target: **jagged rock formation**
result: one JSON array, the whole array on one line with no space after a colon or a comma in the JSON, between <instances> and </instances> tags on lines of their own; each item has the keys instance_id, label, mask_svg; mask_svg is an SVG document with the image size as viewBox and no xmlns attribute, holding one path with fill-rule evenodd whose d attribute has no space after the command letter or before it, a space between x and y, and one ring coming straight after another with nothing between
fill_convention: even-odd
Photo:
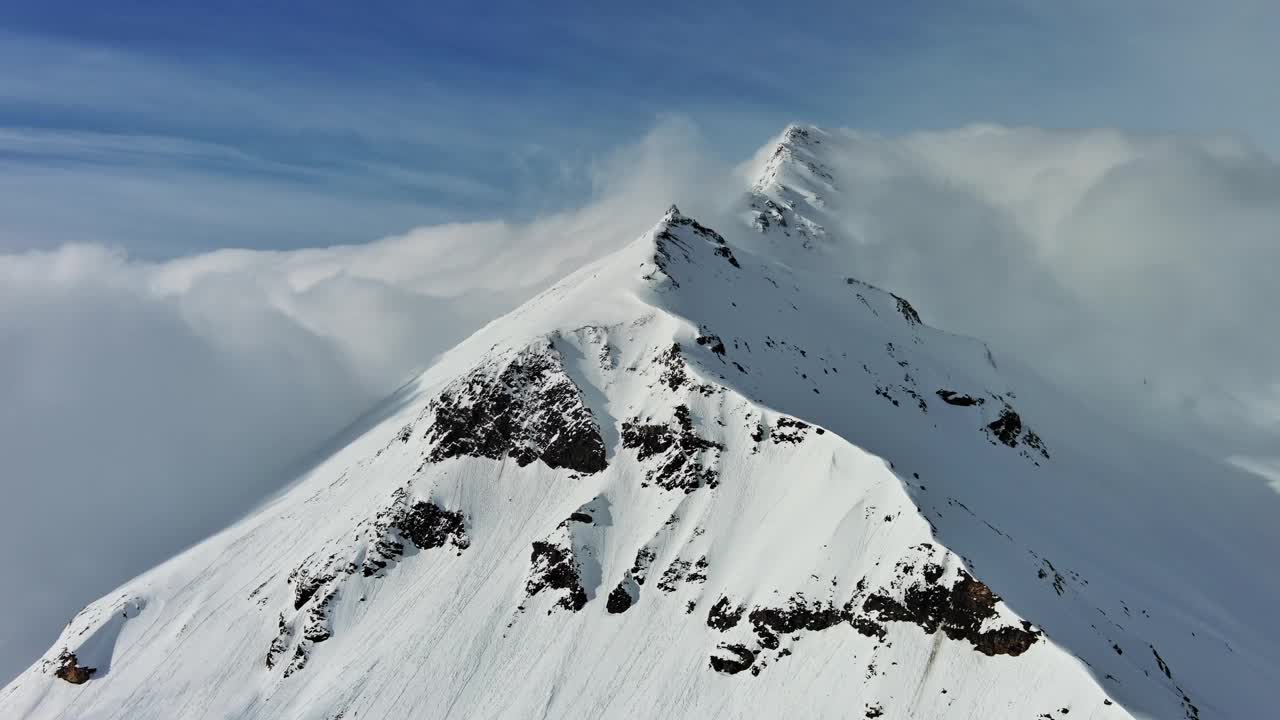
<instances>
[{"instance_id":1,"label":"jagged rock formation","mask_svg":"<svg viewBox=\"0 0 1280 720\"><path fill-rule=\"evenodd\" d=\"M432 462L460 456L483 457L495 459L510 455L521 467L538 460L552 468L567 468L585 473L597 472L605 468L605 448L590 410L582 404L580 391L567 376L552 342L541 346L528 348L499 368L488 366L478 368L446 389L432 402L430 409L434 416L427 431L427 439L434 445L427 459Z\"/></svg>"},{"instance_id":2,"label":"jagged rock formation","mask_svg":"<svg viewBox=\"0 0 1280 720\"><path fill-rule=\"evenodd\" d=\"M79 664L76 654L64 650L54 659L54 676L74 685L84 684L97 672L96 668L86 667Z\"/></svg>"}]
</instances>

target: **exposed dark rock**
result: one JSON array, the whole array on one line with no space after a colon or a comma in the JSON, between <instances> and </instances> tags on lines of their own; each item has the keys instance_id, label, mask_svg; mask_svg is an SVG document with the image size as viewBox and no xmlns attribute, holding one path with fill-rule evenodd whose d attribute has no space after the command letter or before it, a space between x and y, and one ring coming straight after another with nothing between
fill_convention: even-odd
<instances>
[{"instance_id":1,"label":"exposed dark rock","mask_svg":"<svg viewBox=\"0 0 1280 720\"><path fill-rule=\"evenodd\" d=\"M623 447L637 450L637 459L642 461L654 456L663 454L676 442L677 436L667 425L649 424L641 424L625 421L622 425L622 437Z\"/></svg>"},{"instance_id":2,"label":"exposed dark rock","mask_svg":"<svg viewBox=\"0 0 1280 720\"><path fill-rule=\"evenodd\" d=\"M708 559L704 556L698 559L694 564L693 571L688 574L686 578L686 582L693 583L703 583L707 580L706 571L709 565Z\"/></svg>"},{"instance_id":3,"label":"exposed dark rock","mask_svg":"<svg viewBox=\"0 0 1280 720\"><path fill-rule=\"evenodd\" d=\"M646 546L639 549L632 567L630 571L631 577L635 580L638 585L643 585L647 576L648 570L656 556L655 550Z\"/></svg>"},{"instance_id":4,"label":"exposed dark rock","mask_svg":"<svg viewBox=\"0 0 1280 720\"><path fill-rule=\"evenodd\" d=\"M714 469L704 466L699 458L704 450L724 450L721 444L701 438L696 434L688 408L682 404L675 408L673 421L667 425L638 423L639 418L622 423L622 447L637 450L637 457L642 461L655 457L659 458L658 464L646 472L646 484L652 483L669 490L680 488L688 492L704 485L715 487L718 482L718 474Z\"/></svg>"},{"instance_id":5,"label":"exposed dark rock","mask_svg":"<svg viewBox=\"0 0 1280 720\"><path fill-rule=\"evenodd\" d=\"M1020 416L1009 407L1002 410L999 418L986 426L994 437L1002 443L1010 447L1016 447L1019 436L1022 430L1022 422Z\"/></svg>"},{"instance_id":6,"label":"exposed dark rock","mask_svg":"<svg viewBox=\"0 0 1280 720\"><path fill-rule=\"evenodd\" d=\"M993 438L993 442L997 441L1009 447L1014 448L1018 447L1019 442L1034 450L1047 460L1050 456L1041 439L1036 433L1025 427L1019 414L1006 404L997 419L986 426L986 430ZM1024 450L1022 454L1030 459L1030 453Z\"/></svg>"},{"instance_id":7,"label":"exposed dark rock","mask_svg":"<svg viewBox=\"0 0 1280 720\"><path fill-rule=\"evenodd\" d=\"M1028 428L1025 432L1023 439L1024 444L1036 450L1045 458L1049 458L1049 454L1040 437Z\"/></svg>"},{"instance_id":8,"label":"exposed dark rock","mask_svg":"<svg viewBox=\"0 0 1280 720\"><path fill-rule=\"evenodd\" d=\"M749 613L748 618L762 646L775 650L779 645L778 636L791 634L800 630L821 631L851 619L845 610L820 601L808 602L802 595L798 594L788 599L786 605L779 607L768 607L758 606Z\"/></svg>"},{"instance_id":9,"label":"exposed dark rock","mask_svg":"<svg viewBox=\"0 0 1280 720\"><path fill-rule=\"evenodd\" d=\"M729 263L731 265L736 268L740 268L741 266L739 262L727 246L716 247L714 252L717 256L725 258Z\"/></svg>"},{"instance_id":10,"label":"exposed dark rock","mask_svg":"<svg viewBox=\"0 0 1280 720\"><path fill-rule=\"evenodd\" d=\"M1060 596L1064 594L1065 590L1065 579L1047 559L1043 561L1048 568L1048 572L1043 568L1039 569L1037 575L1038 579L1047 579L1050 571L1052 573L1052 584L1055 591Z\"/></svg>"},{"instance_id":11,"label":"exposed dark rock","mask_svg":"<svg viewBox=\"0 0 1280 720\"><path fill-rule=\"evenodd\" d=\"M329 612L330 606L337 593L336 588L330 588L320 599L309 607L303 631L303 638L314 643L323 642L332 636L329 620Z\"/></svg>"},{"instance_id":12,"label":"exposed dark rock","mask_svg":"<svg viewBox=\"0 0 1280 720\"><path fill-rule=\"evenodd\" d=\"M659 378L659 381L673 391L685 384L688 380L681 348L678 343L674 343L667 351L658 356L658 361L662 368Z\"/></svg>"},{"instance_id":13,"label":"exposed dark rock","mask_svg":"<svg viewBox=\"0 0 1280 720\"><path fill-rule=\"evenodd\" d=\"M935 392L944 402L951 405L964 407L967 406L981 405L985 402L985 398L976 398L966 394L961 394L954 391L941 389Z\"/></svg>"},{"instance_id":14,"label":"exposed dark rock","mask_svg":"<svg viewBox=\"0 0 1280 720\"><path fill-rule=\"evenodd\" d=\"M593 524L594 521L591 515L581 512L573 512L568 519L570 522L576 522L588 524Z\"/></svg>"},{"instance_id":15,"label":"exposed dark rock","mask_svg":"<svg viewBox=\"0 0 1280 720\"><path fill-rule=\"evenodd\" d=\"M657 586L659 590L668 593L674 592L678 587L679 583L684 579L689 570L690 566L690 562L677 559L673 561L663 574L659 581Z\"/></svg>"},{"instance_id":16,"label":"exposed dark rock","mask_svg":"<svg viewBox=\"0 0 1280 720\"><path fill-rule=\"evenodd\" d=\"M900 405L899 401L892 396L889 391L891 387L887 387L877 384L875 390L875 394L884 398L891 402L895 407Z\"/></svg>"},{"instance_id":17,"label":"exposed dark rock","mask_svg":"<svg viewBox=\"0 0 1280 720\"><path fill-rule=\"evenodd\" d=\"M751 667L756 658L756 653L741 644L724 644L719 647L722 654L710 656L710 667L716 671L727 674L736 674Z\"/></svg>"},{"instance_id":18,"label":"exposed dark rock","mask_svg":"<svg viewBox=\"0 0 1280 720\"><path fill-rule=\"evenodd\" d=\"M624 612L630 608L634 603L635 599L625 586L625 583L620 583L608 596L606 604L606 609L609 614L619 614Z\"/></svg>"},{"instance_id":19,"label":"exposed dark rock","mask_svg":"<svg viewBox=\"0 0 1280 720\"><path fill-rule=\"evenodd\" d=\"M727 352L724 344L717 335L701 335L695 339L698 345L708 346L709 351L722 356Z\"/></svg>"},{"instance_id":20,"label":"exposed dark rock","mask_svg":"<svg viewBox=\"0 0 1280 720\"><path fill-rule=\"evenodd\" d=\"M875 637L882 641L887 637L887 631L884 626L865 616L857 616L851 622L852 626L861 634L868 637Z\"/></svg>"},{"instance_id":21,"label":"exposed dark rock","mask_svg":"<svg viewBox=\"0 0 1280 720\"><path fill-rule=\"evenodd\" d=\"M740 621L745 611L745 607L732 605L727 597L722 596L709 610L706 622L708 626L718 631L723 632L736 626Z\"/></svg>"},{"instance_id":22,"label":"exposed dark rock","mask_svg":"<svg viewBox=\"0 0 1280 720\"><path fill-rule=\"evenodd\" d=\"M393 494L393 502L379 513L372 526L372 545L362 565L362 574L367 577L373 576L404 555L404 540L411 542L420 550L439 548L449 544L459 551L469 548L470 541L465 528L465 520L461 512L447 510L429 501L418 500L410 503L408 489L400 488Z\"/></svg>"},{"instance_id":23,"label":"exposed dark rock","mask_svg":"<svg viewBox=\"0 0 1280 720\"><path fill-rule=\"evenodd\" d=\"M292 638L292 629L286 622L282 612L278 618L278 632L276 636L269 647L265 662L267 669L273 669L279 658L287 650Z\"/></svg>"},{"instance_id":24,"label":"exposed dark rock","mask_svg":"<svg viewBox=\"0 0 1280 720\"><path fill-rule=\"evenodd\" d=\"M942 577L944 571L942 567L934 563L928 563L923 568L922 573L927 583L932 584L936 584L938 580Z\"/></svg>"},{"instance_id":25,"label":"exposed dark rock","mask_svg":"<svg viewBox=\"0 0 1280 720\"><path fill-rule=\"evenodd\" d=\"M914 327L922 324L921 318L917 312L907 300L903 298L891 293L892 297L896 300L899 313L903 315L909 325Z\"/></svg>"},{"instance_id":26,"label":"exposed dark rock","mask_svg":"<svg viewBox=\"0 0 1280 720\"><path fill-rule=\"evenodd\" d=\"M434 419L425 436L434 444L427 458L430 463L461 456L484 457L494 459L510 456L522 467L538 459L551 468L566 468L585 473L598 472L606 467L605 446L592 413L583 403L581 392L565 372L559 355L548 342L544 347L532 347L521 353L499 372L493 367L481 367L452 384L430 404Z\"/></svg>"},{"instance_id":27,"label":"exposed dark rock","mask_svg":"<svg viewBox=\"0 0 1280 720\"><path fill-rule=\"evenodd\" d=\"M785 416L781 416L776 421L774 429L770 433L769 438L776 444L788 443L797 444L802 442L811 426L801 421Z\"/></svg>"},{"instance_id":28,"label":"exposed dark rock","mask_svg":"<svg viewBox=\"0 0 1280 720\"><path fill-rule=\"evenodd\" d=\"M71 684L79 685L85 683L97 672L96 668L79 665L77 655L64 648L54 661L56 667L54 671L55 676Z\"/></svg>"},{"instance_id":29,"label":"exposed dark rock","mask_svg":"<svg viewBox=\"0 0 1280 720\"><path fill-rule=\"evenodd\" d=\"M1024 652L1038 639L1039 633L1030 629L1026 622L1021 628L1011 627L982 631L981 627L984 621L995 616L998 597L983 583L962 572L961 577L951 588L936 584L915 585L907 589L901 602L883 594L873 594L864 601L863 610L874 615L880 621L910 622L919 626L931 635L940 630L953 640L967 640L979 651L987 655L1005 654L1015 656Z\"/></svg>"},{"instance_id":30,"label":"exposed dark rock","mask_svg":"<svg viewBox=\"0 0 1280 720\"><path fill-rule=\"evenodd\" d=\"M300 642L297 646L288 666L285 669L283 675L286 678L305 667L309 658L310 650L310 644L305 642Z\"/></svg>"},{"instance_id":31,"label":"exposed dark rock","mask_svg":"<svg viewBox=\"0 0 1280 720\"><path fill-rule=\"evenodd\" d=\"M666 219L669 226L682 227L690 227L698 235L718 245L725 245L725 240L719 233L694 219L683 215L676 205L671 205L667 212Z\"/></svg>"},{"instance_id":32,"label":"exposed dark rock","mask_svg":"<svg viewBox=\"0 0 1280 720\"><path fill-rule=\"evenodd\" d=\"M532 544L530 576L526 584L526 595L532 597L549 588L564 591L563 596L557 601L556 606L575 612L580 610L587 604L587 595L581 583L580 573L570 548L544 541L536 541Z\"/></svg>"},{"instance_id":33,"label":"exposed dark rock","mask_svg":"<svg viewBox=\"0 0 1280 720\"><path fill-rule=\"evenodd\" d=\"M312 576L303 571L297 575L294 594L294 609L298 610L312 598L321 587L334 580L335 576L331 573L324 573Z\"/></svg>"},{"instance_id":34,"label":"exposed dark rock","mask_svg":"<svg viewBox=\"0 0 1280 720\"><path fill-rule=\"evenodd\" d=\"M929 412L927 403L922 396L913 389L905 385L899 385L900 389L915 400L919 409L925 413ZM907 382L915 382L908 374L905 378Z\"/></svg>"},{"instance_id":35,"label":"exposed dark rock","mask_svg":"<svg viewBox=\"0 0 1280 720\"><path fill-rule=\"evenodd\" d=\"M463 517L460 512L445 510L431 502L419 501L414 503L400 519L396 527L419 549L439 548L449 541L461 550L469 547L469 540L466 536Z\"/></svg>"},{"instance_id":36,"label":"exposed dark rock","mask_svg":"<svg viewBox=\"0 0 1280 720\"><path fill-rule=\"evenodd\" d=\"M1151 645L1151 649L1154 657L1160 670L1167 678L1172 679L1171 670L1155 648Z\"/></svg>"}]
</instances>

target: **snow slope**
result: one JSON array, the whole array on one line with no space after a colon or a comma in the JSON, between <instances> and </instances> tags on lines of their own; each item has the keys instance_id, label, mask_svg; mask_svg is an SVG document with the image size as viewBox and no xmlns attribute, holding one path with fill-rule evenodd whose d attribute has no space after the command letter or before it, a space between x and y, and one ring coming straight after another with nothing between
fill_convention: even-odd
<instances>
[{"instance_id":1,"label":"snow slope","mask_svg":"<svg viewBox=\"0 0 1280 720\"><path fill-rule=\"evenodd\" d=\"M1272 618L1280 581L1269 569L1278 531L1253 519L1273 501L1226 469L1097 418L974 340L926 327L908 301L844 275L849 259L824 227L823 204L836 189L811 128L789 128L761 161L729 238L674 209L632 244L571 276L465 341L384 404L357 438L257 513L86 608L29 670L0 692L0 717L124 718L647 717L1266 718L1280 670L1280 631Z\"/></svg>"}]
</instances>

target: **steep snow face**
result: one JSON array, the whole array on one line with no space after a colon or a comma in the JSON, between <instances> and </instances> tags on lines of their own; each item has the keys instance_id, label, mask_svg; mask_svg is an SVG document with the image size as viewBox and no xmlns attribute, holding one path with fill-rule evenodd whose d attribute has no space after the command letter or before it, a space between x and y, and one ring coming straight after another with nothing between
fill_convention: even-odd
<instances>
[{"instance_id":1,"label":"steep snow face","mask_svg":"<svg viewBox=\"0 0 1280 720\"><path fill-rule=\"evenodd\" d=\"M982 343L928 328L908 301L850 278L802 267L760 243L773 229L804 227L799 244L820 242L819 197L804 197L742 244L673 209L637 242L573 275L467 340L385 404L358 438L253 516L94 603L71 622L53 648L0 694L0 717L669 717L1262 717L1280 669L1269 605L1280 589L1260 561L1274 538L1230 526L1230 502L1161 492L1169 477L1206 469L1195 460L1056 408L1052 392L1030 380L1011 388ZM769 163L774 179L822 177L795 144ZM783 187L766 180L754 192L778 204Z\"/></svg>"}]
</instances>

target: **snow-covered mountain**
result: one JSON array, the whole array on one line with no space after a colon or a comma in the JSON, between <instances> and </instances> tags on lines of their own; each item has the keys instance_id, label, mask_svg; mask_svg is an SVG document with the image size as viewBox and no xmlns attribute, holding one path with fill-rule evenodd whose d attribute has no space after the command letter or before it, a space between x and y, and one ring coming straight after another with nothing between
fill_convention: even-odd
<instances>
[{"instance_id":1,"label":"snow-covered mountain","mask_svg":"<svg viewBox=\"0 0 1280 720\"><path fill-rule=\"evenodd\" d=\"M462 343L365 418L348 444L256 513L84 609L44 657L0 693L0 717L120 718L645 717L1257 718L1272 715L1280 662L1274 529L1236 521L1253 496L1229 469L1096 417L979 342L926 326L908 300L858 281L825 209L841 192L822 154L840 139L816 128L791 127L759 159L736 226L712 229L674 208L629 246L582 269Z\"/></svg>"}]
</instances>

